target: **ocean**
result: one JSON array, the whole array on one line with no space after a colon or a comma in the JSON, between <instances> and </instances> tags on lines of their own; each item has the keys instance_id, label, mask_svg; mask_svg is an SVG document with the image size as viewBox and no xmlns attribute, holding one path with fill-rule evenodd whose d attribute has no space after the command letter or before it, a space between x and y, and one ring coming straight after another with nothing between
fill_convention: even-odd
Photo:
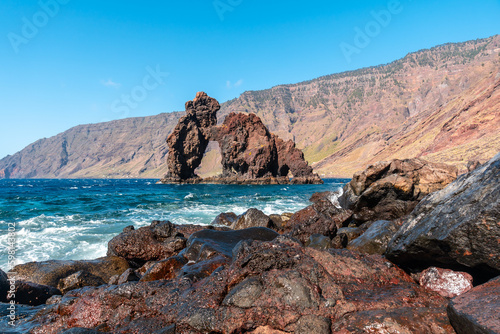
<instances>
[{"instance_id":1,"label":"ocean","mask_svg":"<svg viewBox=\"0 0 500 334\"><path fill-rule=\"evenodd\" d=\"M314 192L334 191L342 187L349 179L327 179L323 185L166 185L155 184L157 180L137 179L124 180L0 180L0 268L5 271L9 270L7 255L13 235L15 243L15 265L33 261L94 259L106 255L108 241L121 232L125 226L134 225L136 228L149 225L152 220L168 220L177 224L210 224L220 212L233 212L240 215L250 208L257 208L268 214L280 214L286 212L295 212L309 205L309 198Z\"/></svg>"}]
</instances>

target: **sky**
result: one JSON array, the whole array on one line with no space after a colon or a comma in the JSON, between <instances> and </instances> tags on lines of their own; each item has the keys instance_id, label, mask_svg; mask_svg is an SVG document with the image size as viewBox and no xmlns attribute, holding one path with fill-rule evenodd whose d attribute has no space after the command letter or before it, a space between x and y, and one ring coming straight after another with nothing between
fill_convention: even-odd
<instances>
[{"instance_id":1,"label":"sky","mask_svg":"<svg viewBox=\"0 0 500 334\"><path fill-rule=\"evenodd\" d=\"M307 1L231 0L164 1L43 0L0 0L0 158L18 151L36 140L53 136L77 125L184 110L185 102L194 98L197 91L204 91L221 102L236 98L244 91L266 89L276 85L295 83L334 73L387 63L403 57L408 53L450 42L460 42L500 34L500 0L463 1L459 0L388 0L352 1L314 0Z\"/></svg>"}]
</instances>

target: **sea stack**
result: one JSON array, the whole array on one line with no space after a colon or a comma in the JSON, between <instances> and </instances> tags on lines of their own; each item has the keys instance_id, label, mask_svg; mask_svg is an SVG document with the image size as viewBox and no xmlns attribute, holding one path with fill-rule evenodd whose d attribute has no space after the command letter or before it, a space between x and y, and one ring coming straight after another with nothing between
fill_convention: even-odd
<instances>
[{"instance_id":1,"label":"sea stack","mask_svg":"<svg viewBox=\"0 0 500 334\"><path fill-rule=\"evenodd\" d=\"M216 115L220 107L218 102L203 92L199 92L194 100L186 103L186 116L182 117L174 130L167 140L169 146L168 167L170 172L159 182L164 183L210 183L233 184L319 184L324 183L304 159L304 155L291 140L286 142L270 132L259 117L254 114L232 113L227 116L222 125L218 126ZM200 164L208 144L211 140L219 143L222 155L222 175L205 179L201 178L195 174L195 170ZM293 178L289 178L290 173Z\"/></svg>"}]
</instances>

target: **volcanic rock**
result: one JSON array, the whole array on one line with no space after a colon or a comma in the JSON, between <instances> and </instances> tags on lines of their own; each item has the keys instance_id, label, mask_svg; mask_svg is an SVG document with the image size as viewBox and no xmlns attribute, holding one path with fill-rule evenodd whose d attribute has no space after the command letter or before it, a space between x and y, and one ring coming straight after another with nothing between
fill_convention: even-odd
<instances>
[{"instance_id":1,"label":"volcanic rock","mask_svg":"<svg viewBox=\"0 0 500 334\"><path fill-rule=\"evenodd\" d=\"M234 213L232 212L228 212L226 213L222 213L217 216L212 222L211 225L231 226L234 223L238 220L238 216Z\"/></svg>"},{"instance_id":2,"label":"volcanic rock","mask_svg":"<svg viewBox=\"0 0 500 334\"><path fill-rule=\"evenodd\" d=\"M210 129L217 124L217 119L216 115L220 107L219 103L215 99L211 98L204 92L198 92L194 100L186 102L186 115L182 117L173 131L168 137L167 142L169 146L168 163L168 173L162 182L181 182L186 180L198 178L194 170L199 166L209 142L210 134Z\"/></svg>"},{"instance_id":3,"label":"volcanic rock","mask_svg":"<svg viewBox=\"0 0 500 334\"><path fill-rule=\"evenodd\" d=\"M270 217L266 215L261 211L255 208L251 208L241 215L238 218L232 225L231 228L234 230L239 230L248 228L253 227L262 227L273 228L274 224Z\"/></svg>"},{"instance_id":4,"label":"volcanic rock","mask_svg":"<svg viewBox=\"0 0 500 334\"><path fill-rule=\"evenodd\" d=\"M458 334L468 334L472 333L476 334L485 334L500 333L500 320L499 316L500 304L500 277L498 277L482 285L476 287L464 294L454 298L450 302L447 309L450 321Z\"/></svg>"},{"instance_id":5,"label":"volcanic rock","mask_svg":"<svg viewBox=\"0 0 500 334\"><path fill-rule=\"evenodd\" d=\"M407 218L404 224L389 243L386 255L391 261L404 266L415 268L422 267L426 268L431 265L470 272L480 282L500 274L500 226L498 218L500 217L500 163L500 153L486 164L468 174L461 175L457 180L445 188L426 197Z\"/></svg>"},{"instance_id":6,"label":"volcanic rock","mask_svg":"<svg viewBox=\"0 0 500 334\"><path fill-rule=\"evenodd\" d=\"M452 298L462 294L468 291L473 287L472 283L473 279L468 273L461 272L457 272L447 269L432 267L427 269L420 274L419 281L420 285L430 290L437 292L443 297Z\"/></svg>"},{"instance_id":7,"label":"volcanic rock","mask_svg":"<svg viewBox=\"0 0 500 334\"><path fill-rule=\"evenodd\" d=\"M69 291L87 286L99 286L105 284L105 281L100 277L94 275L85 271L79 271L73 274L72 274L65 278L60 280L58 285L58 289L64 294Z\"/></svg>"},{"instance_id":8,"label":"volcanic rock","mask_svg":"<svg viewBox=\"0 0 500 334\"><path fill-rule=\"evenodd\" d=\"M108 242L108 256L118 256L123 258L130 262L133 266L139 266L148 261L155 260L155 261L165 259L178 254L186 245L186 238L177 230L177 226L169 222L154 222L149 226L139 228L138 230L126 228L123 232Z\"/></svg>"},{"instance_id":9,"label":"volcanic rock","mask_svg":"<svg viewBox=\"0 0 500 334\"><path fill-rule=\"evenodd\" d=\"M15 301L16 303L21 304L27 305L36 306L44 304L49 298L55 295L61 295L61 291L51 286L37 284L32 282L20 281L16 281L15 284L16 291L15 294L15 298L10 299ZM9 301L8 297L6 301Z\"/></svg>"},{"instance_id":10,"label":"volcanic rock","mask_svg":"<svg viewBox=\"0 0 500 334\"><path fill-rule=\"evenodd\" d=\"M106 327L106 332L135 333L150 333L168 328L174 324L177 333L241 333L245 332L272 333L276 331L302 333L322 333L339 329L347 333L362 333L367 325L393 332L402 328L418 328L422 332L453 333L453 329L447 321L445 308L448 300L417 286L409 276L380 256L369 256L345 250L321 251L303 247L298 243L285 237L279 237L270 242L258 241L242 242L233 251L232 262L204 279L193 281L182 278L149 282L130 282L119 286L93 287L71 291L55 307L48 309L36 319L38 326L32 333L56 332L73 327L83 327L93 329Z\"/></svg>"},{"instance_id":11,"label":"volcanic rock","mask_svg":"<svg viewBox=\"0 0 500 334\"><path fill-rule=\"evenodd\" d=\"M384 254L387 248L388 243L399 229L402 223L398 220L394 221L379 220L371 224L365 232L350 242L347 246L348 249L355 250L363 253L372 254Z\"/></svg>"},{"instance_id":12,"label":"volcanic rock","mask_svg":"<svg viewBox=\"0 0 500 334\"><path fill-rule=\"evenodd\" d=\"M415 159L395 160L388 162L380 162L369 166L363 171L355 173L351 182L346 185L339 201L342 207L353 211L353 221L359 225L367 221L382 220L392 220L408 215L426 195L441 189L456 179L457 175L457 168L443 164L430 163L416 157Z\"/></svg>"},{"instance_id":13,"label":"volcanic rock","mask_svg":"<svg viewBox=\"0 0 500 334\"><path fill-rule=\"evenodd\" d=\"M106 283L112 276L123 273L129 266L126 260L118 257L106 257L95 260L75 261L58 261L54 260L41 262L34 262L18 265L12 270L17 273L16 280L28 281L42 285L46 285L57 288L61 280L71 275L80 271L84 271L101 278Z\"/></svg>"}]
</instances>

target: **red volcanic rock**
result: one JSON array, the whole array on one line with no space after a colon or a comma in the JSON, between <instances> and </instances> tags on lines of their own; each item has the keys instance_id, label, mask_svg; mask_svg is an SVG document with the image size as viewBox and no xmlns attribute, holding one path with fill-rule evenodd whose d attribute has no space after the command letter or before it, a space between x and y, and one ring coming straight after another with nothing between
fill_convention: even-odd
<instances>
[{"instance_id":1,"label":"red volcanic rock","mask_svg":"<svg viewBox=\"0 0 500 334\"><path fill-rule=\"evenodd\" d=\"M408 215L426 195L441 189L455 180L458 173L457 168L443 164L430 163L416 157L415 159L395 160L388 162L379 162L368 167L363 171L355 173L352 180L344 188L343 194L339 199L342 208L353 210L353 221L359 225L367 221L384 220L392 220Z\"/></svg>"},{"instance_id":2,"label":"red volcanic rock","mask_svg":"<svg viewBox=\"0 0 500 334\"><path fill-rule=\"evenodd\" d=\"M451 323L458 334L465 334L476 333L481 334L500 333L500 319L499 315L500 305L500 276L488 282L474 288L468 292L451 300L448 307L448 313Z\"/></svg>"},{"instance_id":3,"label":"red volcanic rock","mask_svg":"<svg viewBox=\"0 0 500 334\"><path fill-rule=\"evenodd\" d=\"M462 294L468 291L473 287L472 283L473 279L470 274L463 272L456 272L448 269L444 269L433 267L427 269L420 274L419 281L420 285L428 289L436 292L443 296L443 297L452 298Z\"/></svg>"},{"instance_id":4,"label":"red volcanic rock","mask_svg":"<svg viewBox=\"0 0 500 334\"><path fill-rule=\"evenodd\" d=\"M179 182L197 177L194 170L199 166L209 142L210 128L216 125L217 121L216 113L221 108L216 99L210 98L205 92L198 92L194 100L186 102L186 115L180 119L178 124L168 138L167 142L169 146L168 165L169 171L163 182Z\"/></svg>"},{"instance_id":5,"label":"red volcanic rock","mask_svg":"<svg viewBox=\"0 0 500 334\"><path fill-rule=\"evenodd\" d=\"M290 172L293 176L292 183L323 183L318 175L313 173L312 169L305 160L302 152L296 148L292 141L285 142L278 137L270 133L259 117L254 114L239 114L231 113L226 118L223 124L213 130L213 136L219 143L222 155L223 174L219 181L223 183L227 180L238 184L242 180L267 180L266 183L288 183L288 176Z\"/></svg>"},{"instance_id":6,"label":"red volcanic rock","mask_svg":"<svg viewBox=\"0 0 500 334\"><path fill-rule=\"evenodd\" d=\"M151 333L174 328L176 333L277 333L281 332L306 333L360 333L368 329L382 329L392 334L403 328L415 328L427 333L455 333L445 317L447 300L417 285L409 276L380 256L370 256L343 250L320 251L303 247L298 243L285 237L279 237L270 242L258 241L241 242L233 251L232 262L216 270L209 277L194 281L182 276L176 279L147 282L131 282L120 285L75 290L64 296L58 304L38 315L37 326L31 333L54 333L73 327L97 328L116 333Z\"/></svg>"}]
</instances>

